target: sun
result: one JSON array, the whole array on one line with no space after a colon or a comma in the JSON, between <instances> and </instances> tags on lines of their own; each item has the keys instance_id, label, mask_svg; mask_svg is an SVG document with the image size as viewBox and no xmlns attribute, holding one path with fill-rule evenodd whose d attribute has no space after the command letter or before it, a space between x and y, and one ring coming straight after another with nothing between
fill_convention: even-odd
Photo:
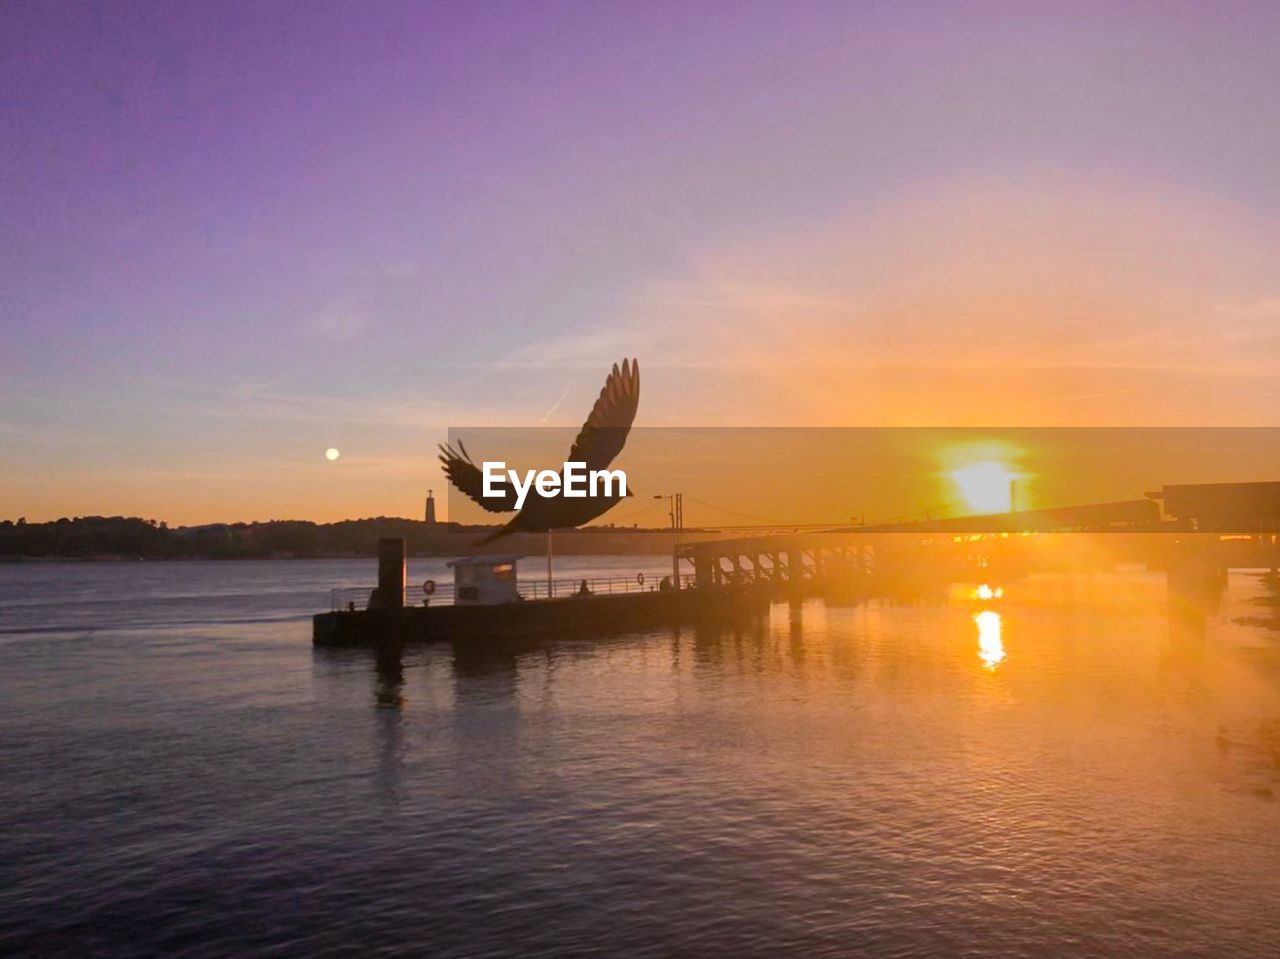
<instances>
[{"instance_id":1,"label":"sun","mask_svg":"<svg viewBox=\"0 0 1280 959\"><path fill-rule=\"evenodd\" d=\"M327 460L332 462L338 460L340 456L340 451L336 448L331 447L326 450L324 455Z\"/></svg>"},{"instance_id":2,"label":"sun","mask_svg":"<svg viewBox=\"0 0 1280 959\"><path fill-rule=\"evenodd\" d=\"M947 475L959 492L968 509L978 514L1010 512L1013 506L1011 484L1018 476L1004 463L997 460L984 460L951 470Z\"/></svg>"}]
</instances>

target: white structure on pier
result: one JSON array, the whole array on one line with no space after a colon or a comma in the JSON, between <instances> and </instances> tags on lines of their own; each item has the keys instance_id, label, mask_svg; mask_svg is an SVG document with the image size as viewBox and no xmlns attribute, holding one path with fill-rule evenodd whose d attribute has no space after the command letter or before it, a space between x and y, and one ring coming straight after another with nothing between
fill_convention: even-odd
<instances>
[{"instance_id":1,"label":"white structure on pier","mask_svg":"<svg viewBox=\"0 0 1280 959\"><path fill-rule=\"evenodd\" d=\"M455 593L455 605L497 605L519 600L516 564L521 557L516 555L470 557L451 561L447 565L454 570Z\"/></svg>"}]
</instances>

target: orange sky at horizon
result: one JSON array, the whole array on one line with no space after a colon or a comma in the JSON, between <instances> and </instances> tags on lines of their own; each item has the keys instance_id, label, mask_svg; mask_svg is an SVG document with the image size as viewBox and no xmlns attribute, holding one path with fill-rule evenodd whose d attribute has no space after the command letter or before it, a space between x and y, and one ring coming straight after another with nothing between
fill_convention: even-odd
<instances>
[{"instance_id":1,"label":"orange sky at horizon","mask_svg":"<svg viewBox=\"0 0 1280 959\"><path fill-rule=\"evenodd\" d=\"M618 301L604 301L593 328L548 336L477 369L444 393L383 383L386 395L288 395L263 387L209 397L171 385L169 414L180 419L188 408L202 429L184 433L168 463L140 439L94 431L45 454L53 468L40 473L0 464L0 515L40 520L66 515L143 515L174 524L276 518L336 519L376 515L419 516L428 487L445 499L434 448L451 425L579 424L611 364L627 354L641 358L643 389L637 425L1267 425L1278 396L1270 347L1280 329L1280 296L1268 297L1271 249L1240 216L1228 225L1228 211L1123 184L1071 183L1056 178L1056 190L957 179L856 215L847 211L816 227L690 255L685 276L655 280ZM325 460L328 447L342 449L340 461Z\"/></svg>"},{"instance_id":2,"label":"orange sky at horizon","mask_svg":"<svg viewBox=\"0 0 1280 959\"><path fill-rule=\"evenodd\" d=\"M1266 424L1276 398L1274 361L1261 351L1280 328L1280 297L1267 299L1265 247L1245 229L1235 234L1203 207L1116 188L1051 192L981 183L953 183L857 218L849 214L814 232L692 257L687 277L651 285L603 311L599 328L539 342L489 366L441 402L273 396L269 391L226 398L208 442L189 443L183 462L158 462L140 442L134 460L95 466L100 438L88 437L80 449L64 449L65 469L36 477L5 469L0 513L37 520L92 513L152 516L174 523L257 519L336 519L380 515L419 516L428 487L445 500L434 448L450 424L580 424L609 365L624 355L639 356L644 372L638 425L1073 425ZM267 426L280 440L255 449L239 449L236 430ZM501 384L517 372L526 388L507 394ZM339 462L323 458L330 445L343 450Z\"/></svg>"}]
</instances>

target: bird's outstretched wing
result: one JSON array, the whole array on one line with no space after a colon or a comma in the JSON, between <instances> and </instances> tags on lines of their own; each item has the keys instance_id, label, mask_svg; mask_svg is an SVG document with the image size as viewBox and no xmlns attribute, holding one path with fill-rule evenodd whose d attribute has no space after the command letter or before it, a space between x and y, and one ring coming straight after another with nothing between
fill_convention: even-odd
<instances>
[{"instance_id":1,"label":"bird's outstretched wing","mask_svg":"<svg viewBox=\"0 0 1280 959\"><path fill-rule=\"evenodd\" d=\"M583 462L588 470L605 469L623 448L638 408L640 381L638 361L624 359L621 368L615 364L588 417L574 442L567 459L568 462Z\"/></svg>"},{"instance_id":2,"label":"bird's outstretched wing","mask_svg":"<svg viewBox=\"0 0 1280 959\"><path fill-rule=\"evenodd\" d=\"M516 494L510 483L502 484L503 496L487 497L483 495L483 474L473 461L459 439L457 452L448 444L439 445L440 459L445 474L454 487L488 511L493 512L510 512L516 510Z\"/></svg>"}]
</instances>

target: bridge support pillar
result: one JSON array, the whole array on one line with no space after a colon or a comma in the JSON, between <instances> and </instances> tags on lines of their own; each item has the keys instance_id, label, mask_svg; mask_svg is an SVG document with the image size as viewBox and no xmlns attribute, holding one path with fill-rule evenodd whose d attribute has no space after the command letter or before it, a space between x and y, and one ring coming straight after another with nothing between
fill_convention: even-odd
<instances>
[{"instance_id":1,"label":"bridge support pillar","mask_svg":"<svg viewBox=\"0 0 1280 959\"><path fill-rule=\"evenodd\" d=\"M797 549L787 551L787 571L788 589L793 597L799 597L803 592L804 566L802 550Z\"/></svg>"},{"instance_id":2,"label":"bridge support pillar","mask_svg":"<svg viewBox=\"0 0 1280 959\"><path fill-rule=\"evenodd\" d=\"M694 560L696 586L700 589L709 589L715 585L714 565L711 559L704 555L698 555Z\"/></svg>"}]
</instances>

